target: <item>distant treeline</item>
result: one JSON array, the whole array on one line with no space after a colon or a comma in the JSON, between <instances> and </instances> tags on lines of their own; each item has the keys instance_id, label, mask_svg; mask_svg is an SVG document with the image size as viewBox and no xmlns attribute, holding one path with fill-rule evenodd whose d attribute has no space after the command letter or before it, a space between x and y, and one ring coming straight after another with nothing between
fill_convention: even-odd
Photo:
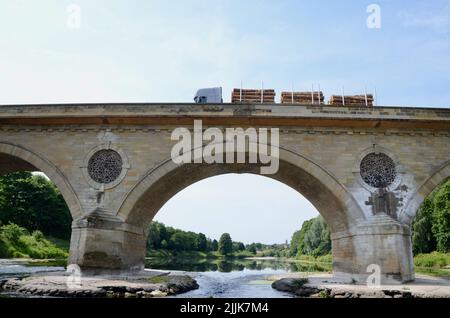
<instances>
[{"instance_id":1,"label":"distant treeline","mask_svg":"<svg viewBox=\"0 0 450 318\"><path fill-rule=\"evenodd\" d=\"M166 250L176 252L188 251L211 252L218 252L223 255L246 252L254 255L258 253L262 253L266 256L278 256L276 255L266 255L279 250L286 248L285 244L279 244L267 245L260 243L245 244L241 242L232 241L231 236L227 233L222 234L219 240L208 238L202 233L196 233L189 231L185 231L168 226L166 226L162 223L154 221L152 222L149 230L149 234L146 247L150 250Z\"/></svg>"}]
</instances>

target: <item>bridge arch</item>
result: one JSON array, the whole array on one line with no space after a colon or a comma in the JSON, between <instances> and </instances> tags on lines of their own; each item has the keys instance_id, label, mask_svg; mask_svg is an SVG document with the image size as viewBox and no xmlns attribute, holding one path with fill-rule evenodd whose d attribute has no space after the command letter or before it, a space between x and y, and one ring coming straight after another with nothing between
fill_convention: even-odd
<instances>
[{"instance_id":1,"label":"bridge arch","mask_svg":"<svg viewBox=\"0 0 450 318\"><path fill-rule=\"evenodd\" d=\"M410 226L416 215L422 203L427 196L430 195L433 190L440 185L450 178L450 160L441 165L431 173L430 177L423 182L414 192L411 196L409 201L407 205L403 211L399 216L399 220L404 224Z\"/></svg>"},{"instance_id":2,"label":"bridge arch","mask_svg":"<svg viewBox=\"0 0 450 318\"><path fill-rule=\"evenodd\" d=\"M19 145L17 145L10 143L0 142L0 175L11 173L17 171L39 171L44 173L56 185L64 199L70 211L73 220L79 219L82 215L82 210L78 198L66 177L56 166L47 159L36 153Z\"/></svg>"},{"instance_id":3,"label":"bridge arch","mask_svg":"<svg viewBox=\"0 0 450 318\"><path fill-rule=\"evenodd\" d=\"M366 218L364 214L346 188L329 172L311 159L285 148L279 147L279 171L275 174L266 176L286 184L307 198L317 209L329 225L332 233L348 232ZM126 223L136 226L142 226L146 229L155 215L165 203L177 193L193 183L213 176L230 173L244 173L259 174L260 164L197 164L191 163L178 165L169 158L156 167L148 171L128 194L118 211L117 216ZM190 154L195 154L194 148Z\"/></svg>"}]
</instances>

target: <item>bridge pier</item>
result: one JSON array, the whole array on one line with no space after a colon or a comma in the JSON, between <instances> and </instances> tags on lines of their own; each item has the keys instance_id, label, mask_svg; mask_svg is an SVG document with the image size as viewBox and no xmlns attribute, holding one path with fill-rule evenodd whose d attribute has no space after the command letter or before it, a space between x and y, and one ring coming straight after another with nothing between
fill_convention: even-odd
<instances>
[{"instance_id":1,"label":"bridge pier","mask_svg":"<svg viewBox=\"0 0 450 318\"><path fill-rule=\"evenodd\" d=\"M410 228L391 219L378 219L374 218L359 226L355 229L353 233L338 233L332 234L333 254L333 272L334 276L364 283L369 277L374 278L379 270L381 283L388 284L402 283L414 280L414 270L413 257L411 247Z\"/></svg>"},{"instance_id":2,"label":"bridge pier","mask_svg":"<svg viewBox=\"0 0 450 318\"><path fill-rule=\"evenodd\" d=\"M126 224L119 219L107 213L101 211L97 211L81 219L73 222L70 249L69 264L77 264L82 270L97 273L118 272L136 272L144 269L144 264L146 248L146 235L143 230Z\"/></svg>"}]
</instances>

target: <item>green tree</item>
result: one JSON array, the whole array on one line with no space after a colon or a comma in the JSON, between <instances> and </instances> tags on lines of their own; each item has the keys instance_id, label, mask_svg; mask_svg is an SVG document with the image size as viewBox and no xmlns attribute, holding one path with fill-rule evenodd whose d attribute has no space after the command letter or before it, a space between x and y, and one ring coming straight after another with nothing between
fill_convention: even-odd
<instances>
[{"instance_id":1,"label":"green tree","mask_svg":"<svg viewBox=\"0 0 450 318\"><path fill-rule=\"evenodd\" d=\"M198 251L201 251L206 252L208 247L207 240L206 236L202 233L200 233L197 235L196 242L196 246Z\"/></svg>"},{"instance_id":2,"label":"green tree","mask_svg":"<svg viewBox=\"0 0 450 318\"><path fill-rule=\"evenodd\" d=\"M228 255L232 253L233 249L232 241L231 236L227 233L223 233L225 234L222 234L219 240L218 246L218 250L220 254L224 255Z\"/></svg>"},{"instance_id":3,"label":"green tree","mask_svg":"<svg viewBox=\"0 0 450 318\"><path fill-rule=\"evenodd\" d=\"M320 216L303 222L301 229L293 234L290 244L289 255L291 256L302 255L322 256L331 252L331 241L329 229L323 218ZM276 254L282 254L279 247Z\"/></svg>"},{"instance_id":4,"label":"green tree","mask_svg":"<svg viewBox=\"0 0 450 318\"><path fill-rule=\"evenodd\" d=\"M436 249L436 240L432 231L434 207L433 200L429 198L426 198L421 206L418 211L416 217L412 226L413 232L412 239L413 251L414 255L422 253L430 253Z\"/></svg>"},{"instance_id":5,"label":"green tree","mask_svg":"<svg viewBox=\"0 0 450 318\"><path fill-rule=\"evenodd\" d=\"M290 245L290 255L293 256L304 254L308 254L305 245L305 236L308 232L315 219L309 219L311 220L304 221L301 227L301 229L293 234Z\"/></svg>"},{"instance_id":6,"label":"green tree","mask_svg":"<svg viewBox=\"0 0 450 318\"><path fill-rule=\"evenodd\" d=\"M158 222L153 221L155 222L152 222L149 228L149 233L147 239L147 248L150 249L157 249L161 248L161 243L164 239L162 236L162 227L164 227L164 225Z\"/></svg>"},{"instance_id":7,"label":"green tree","mask_svg":"<svg viewBox=\"0 0 450 318\"><path fill-rule=\"evenodd\" d=\"M241 242L233 242L233 251L236 252L237 252L245 250L245 245Z\"/></svg>"},{"instance_id":8,"label":"green tree","mask_svg":"<svg viewBox=\"0 0 450 318\"><path fill-rule=\"evenodd\" d=\"M414 220L412 226L412 237L413 251L415 255L422 253L429 253L435 251L443 252L445 253L450 251L450 180L449 180L436 188L424 201L420 207Z\"/></svg>"},{"instance_id":9,"label":"green tree","mask_svg":"<svg viewBox=\"0 0 450 318\"><path fill-rule=\"evenodd\" d=\"M316 256L324 255L330 253L331 249L331 245L330 232L327 225L324 220L320 215L319 217L314 219L309 229L305 234L304 239L304 249L305 254Z\"/></svg>"},{"instance_id":10,"label":"green tree","mask_svg":"<svg viewBox=\"0 0 450 318\"><path fill-rule=\"evenodd\" d=\"M188 241L189 239L186 233L180 231L173 234L170 239L169 244L169 248L175 251L185 251L189 250L189 243Z\"/></svg>"},{"instance_id":11,"label":"green tree","mask_svg":"<svg viewBox=\"0 0 450 318\"><path fill-rule=\"evenodd\" d=\"M211 246L211 250L213 251L217 251L218 249L218 242L215 238L214 240L212 240Z\"/></svg>"},{"instance_id":12,"label":"green tree","mask_svg":"<svg viewBox=\"0 0 450 318\"><path fill-rule=\"evenodd\" d=\"M42 231L46 235L66 239L70 238L71 230L71 216L68 208L62 196L54 184L44 177L39 175L34 175L30 172L16 172L4 176L0 178L0 222L6 224L10 222L16 224L25 228L31 232L38 230Z\"/></svg>"},{"instance_id":13,"label":"green tree","mask_svg":"<svg viewBox=\"0 0 450 318\"><path fill-rule=\"evenodd\" d=\"M434 206L433 221L432 230L437 242L437 251L441 252L446 253L450 251L450 179L440 187L436 194L434 198Z\"/></svg>"},{"instance_id":14,"label":"green tree","mask_svg":"<svg viewBox=\"0 0 450 318\"><path fill-rule=\"evenodd\" d=\"M250 253L255 254L257 253L257 249L255 244L253 243L251 244L249 244L246 249L250 252Z\"/></svg>"}]
</instances>

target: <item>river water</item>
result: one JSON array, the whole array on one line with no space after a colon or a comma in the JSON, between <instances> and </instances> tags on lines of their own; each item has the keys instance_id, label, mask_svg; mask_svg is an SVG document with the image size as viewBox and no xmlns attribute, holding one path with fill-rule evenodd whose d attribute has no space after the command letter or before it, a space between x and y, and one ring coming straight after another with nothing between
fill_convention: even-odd
<instances>
[{"instance_id":1,"label":"river water","mask_svg":"<svg viewBox=\"0 0 450 318\"><path fill-rule=\"evenodd\" d=\"M292 297L292 295L275 290L270 286L274 280L293 273L304 274L315 272L331 270L326 266L323 267L317 264L288 261L274 258L266 258L262 259L213 260L189 261L184 261L153 259L147 259L146 267L155 269L166 270L185 273L195 278L200 286L199 289L191 291L174 297L188 297L201 298L205 297L224 298L279 298Z\"/></svg>"},{"instance_id":2,"label":"river water","mask_svg":"<svg viewBox=\"0 0 450 318\"><path fill-rule=\"evenodd\" d=\"M288 261L277 259L268 258L262 259L216 260L187 260L181 261L174 259L146 259L146 268L152 269L165 270L175 273L186 274L196 279L200 288L174 297L201 298L206 298L210 297L219 298L225 297L230 298L279 298L292 297L291 295L272 289L271 284L275 279L295 273L302 273L307 274L312 272L325 271L331 269L315 264ZM65 271L64 262L58 262L19 260L0 260L0 278L50 271Z\"/></svg>"}]
</instances>

